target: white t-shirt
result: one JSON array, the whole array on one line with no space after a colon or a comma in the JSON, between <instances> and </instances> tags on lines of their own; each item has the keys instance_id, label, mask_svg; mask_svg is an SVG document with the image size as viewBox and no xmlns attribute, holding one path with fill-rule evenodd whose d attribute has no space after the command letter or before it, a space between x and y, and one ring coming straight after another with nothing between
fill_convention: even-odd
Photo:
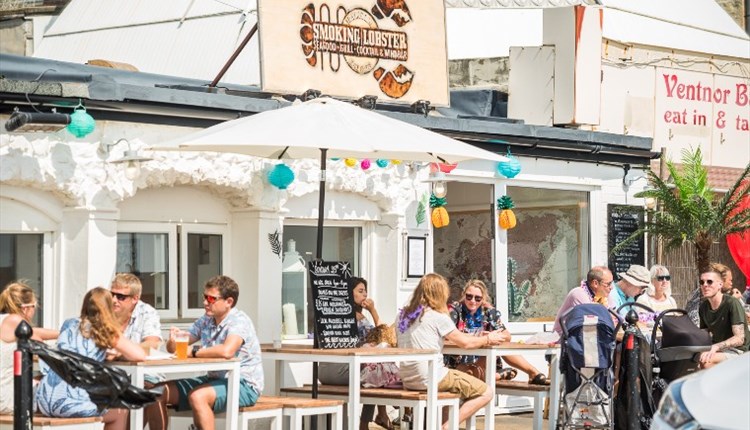
<instances>
[{"instance_id":1,"label":"white t-shirt","mask_svg":"<svg viewBox=\"0 0 750 430\"><path fill-rule=\"evenodd\" d=\"M398 347L403 348L428 349L442 351L444 343L444 337L456 329L455 325L447 314L440 313L428 308L423 314L421 318L415 321L406 332L398 334ZM424 362L401 362L399 372L405 388L415 390L426 390L428 383L428 364ZM443 365L442 352L438 364L438 377L441 381L447 374L448 369Z\"/></svg>"},{"instance_id":2,"label":"white t-shirt","mask_svg":"<svg viewBox=\"0 0 750 430\"><path fill-rule=\"evenodd\" d=\"M677 308L676 302L674 298L670 296L666 297L666 299L659 301L654 298L646 293L640 295L636 301L649 307L657 313L661 313L663 311ZM646 312L641 308L633 308L640 312Z\"/></svg>"}]
</instances>

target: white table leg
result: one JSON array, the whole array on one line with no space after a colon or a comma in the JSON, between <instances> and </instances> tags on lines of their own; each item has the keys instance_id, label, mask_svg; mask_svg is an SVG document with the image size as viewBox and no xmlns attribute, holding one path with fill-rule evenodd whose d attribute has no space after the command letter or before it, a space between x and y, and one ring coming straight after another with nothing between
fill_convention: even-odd
<instances>
[{"instance_id":1,"label":"white table leg","mask_svg":"<svg viewBox=\"0 0 750 430\"><path fill-rule=\"evenodd\" d=\"M552 352L552 358L550 364L550 371L551 375L550 386L550 407L548 425L549 430L555 430L558 417L560 398L560 378L561 378L559 366L559 349Z\"/></svg>"},{"instance_id":2,"label":"white table leg","mask_svg":"<svg viewBox=\"0 0 750 430\"><path fill-rule=\"evenodd\" d=\"M493 394L491 400L485 407L485 414L484 421L486 430L494 430L495 423L494 418L494 407L497 396L496 393L496 381L495 377L496 369L496 364L498 357L497 351L494 349L489 349L486 359L485 380L486 384L491 388Z\"/></svg>"},{"instance_id":3,"label":"white table leg","mask_svg":"<svg viewBox=\"0 0 750 430\"><path fill-rule=\"evenodd\" d=\"M441 424L440 418L442 415L438 408L437 402L439 377L438 370L439 370L438 361L440 357L439 355L435 355L432 359L428 361L428 366L429 384L427 388L427 415L426 420L428 429L439 429Z\"/></svg>"},{"instance_id":4,"label":"white table leg","mask_svg":"<svg viewBox=\"0 0 750 430\"><path fill-rule=\"evenodd\" d=\"M228 384L227 387L227 397L226 426L227 429L238 429L239 403L240 368L240 362L235 362L231 369L227 373Z\"/></svg>"},{"instance_id":5,"label":"white table leg","mask_svg":"<svg viewBox=\"0 0 750 430\"><path fill-rule=\"evenodd\" d=\"M351 356L349 364L349 389L350 391L348 409L348 429L359 429L360 417L359 411L360 399L361 373L361 365L359 357L355 356Z\"/></svg>"},{"instance_id":6,"label":"white table leg","mask_svg":"<svg viewBox=\"0 0 750 430\"><path fill-rule=\"evenodd\" d=\"M131 410L130 415L130 430L139 430L143 428L144 411L142 407L137 409ZM136 387L144 387L144 369L139 366L133 366L133 369L131 373L131 384Z\"/></svg>"}]
</instances>

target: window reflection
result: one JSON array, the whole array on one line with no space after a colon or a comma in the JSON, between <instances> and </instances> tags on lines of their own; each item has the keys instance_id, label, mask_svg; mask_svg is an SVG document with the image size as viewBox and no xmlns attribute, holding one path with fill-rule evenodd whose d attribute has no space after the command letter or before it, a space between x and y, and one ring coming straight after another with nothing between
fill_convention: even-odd
<instances>
[{"instance_id":1,"label":"window reflection","mask_svg":"<svg viewBox=\"0 0 750 430\"><path fill-rule=\"evenodd\" d=\"M217 234L207 234L187 233L187 239L188 265L187 269L188 303L188 308L203 308L203 288L206 282L212 277L222 274L222 236Z\"/></svg>"},{"instance_id":2,"label":"window reflection","mask_svg":"<svg viewBox=\"0 0 750 430\"><path fill-rule=\"evenodd\" d=\"M37 297L39 305L43 305L44 299L42 292L43 282L43 234L0 234L0 292L4 289L6 285L14 281L23 281L33 289ZM38 308L33 321L34 325L41 325L43 312Z\"/></svg>"},{"instance_id":3,"label":"window reflection","mask_svg":"<svg viewBox=\"0 0 750 430\"><path fill-rule=\"evenodd\" d=\"M117 255L116 272L121 273L134 273L142 282L142 295L141 300L160 310L168 309L170 305L169 301L168 286L169 279L168 262L169 251L168 246L168 233L117 233Z\"/></svg>"}]
</instances>

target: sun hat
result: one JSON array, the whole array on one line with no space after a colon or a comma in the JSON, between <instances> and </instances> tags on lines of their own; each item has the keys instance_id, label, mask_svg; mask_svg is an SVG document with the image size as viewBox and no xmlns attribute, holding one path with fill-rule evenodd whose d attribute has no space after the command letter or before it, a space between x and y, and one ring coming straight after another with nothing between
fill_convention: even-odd
<instances>
[{"instance_id":1,"label":"sun hat","mask_svg":"<svg viewBox=\"0 0 750 430\"><path fill-rule=\"evenodd\" d=\"M627 281L632 285L644 288L649 287L651 278L649 270L643 266L639 265L631 265L626 272L620 273L617 275L622 279Z\"/></svg>"}]
</instances>

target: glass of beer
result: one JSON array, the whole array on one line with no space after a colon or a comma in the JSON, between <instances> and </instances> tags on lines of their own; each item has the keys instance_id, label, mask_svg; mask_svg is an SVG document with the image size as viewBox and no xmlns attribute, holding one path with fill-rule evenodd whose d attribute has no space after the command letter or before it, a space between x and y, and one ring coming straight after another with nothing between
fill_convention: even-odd
<instances>
[{"instance_id":1,"label":"glass of beer","mask_svg":"<svg viewBox=\"0 0 750 430\"><path fill-rule=\"evenodd\" d=\"M175 336L175 340L176 350L175 352L178 359L186 359L188 355L187 353L188 349L189 339L189 333L182 331Z\"/></svg>"}]
</instances>

